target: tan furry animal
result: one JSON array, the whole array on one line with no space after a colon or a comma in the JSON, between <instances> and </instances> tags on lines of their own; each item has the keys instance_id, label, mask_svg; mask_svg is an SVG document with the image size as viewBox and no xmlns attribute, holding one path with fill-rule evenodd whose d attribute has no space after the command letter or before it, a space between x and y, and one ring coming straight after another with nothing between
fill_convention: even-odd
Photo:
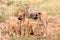
<instances>
[{"instance_id":1,"label":"tan furry animal","mask_svg":"<svg viewBox=\"0 0 60 40\"><path fill-rule=\"evenodd\" d=\"M25 36L25 35L27 31L28 22L28 18L26 16L24 12L20 12L22 13L18 13L18 19L20 22L21 32L21 36Z\"/></svg>"},{"instance_id":2,"label":"tan furry animal","mask_svg":"<svg viewBox=\"0 0 60 40\"><path fill-rule=\"evenodd\" d=\"M34 15L34 19L33 22L34 20L32 28L35 36L40 36L41 34L41 18L39 13L35 13ZM40 26L39 24L40 22Z\"/></svg>"},{"instance_id":3,"label":"tan furry animal","mask_svg":"<svg viewBox=\"0 0 60 40\"><path fill-rule=\"evenodd\" d=\"M35 21L33 25L35 26L31 28L33 28L33 31L35 35L39 35L43 34L45 36L47 35L45 34L47 30L46 31L47 27L47 14L46 13L42 13L38 12L39 13L35 13L34 16ZM36 27L36 25L37 25L37 26Z\"/></svg>"}]
</instances>

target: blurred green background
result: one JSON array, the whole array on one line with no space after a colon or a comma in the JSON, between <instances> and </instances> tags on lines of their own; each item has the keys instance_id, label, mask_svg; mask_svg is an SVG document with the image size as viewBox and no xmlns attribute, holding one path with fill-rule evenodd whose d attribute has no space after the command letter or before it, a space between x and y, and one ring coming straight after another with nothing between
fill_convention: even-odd
<instances>
[{"instance_id":1,"label":"blurred green background","mask_svg":"<svg viewBox=\"0 0 60 40\"><path fill-rule=\"evenodd\" d=\"M60 16L60 0L0 0L0 14L5 13L6 14L11 15L18 12L19 11L25 11L27 14L27 10L29 10L29 13L28 14L32 12L32 11L36 11L37 10L41 12L42 10L42 12L45 11L50 15L55 16ZM7 15L5 15L5 16L6 16ZM3 16L2 15L2 17L3 17ZM5 19L6 19L6 18L5 17ZM3 14L3 15L4 15L4 14Z\"/></svg>"}]
</instances>

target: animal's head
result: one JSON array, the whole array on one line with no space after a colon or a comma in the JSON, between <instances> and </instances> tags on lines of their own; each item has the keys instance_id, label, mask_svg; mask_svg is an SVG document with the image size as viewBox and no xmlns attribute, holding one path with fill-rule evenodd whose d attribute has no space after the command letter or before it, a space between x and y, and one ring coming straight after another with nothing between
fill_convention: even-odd
<instances>
[{"instance_id":1,"label":"animal's head","mask_svg":"<svg viewBox=\"0 0 60 40\"><path fill-rule=\"evenodd\" d=\"M39 19L37 18L41 17L42 13L39 12L34 14L34 19Z\"/></svg>"},{"instance_id":2,"label":"animal's head","mask_svg":"<svg viewBox=\"0 0 60 40\"><path fill-rule=\"evenodd\" d=\"M21 12L23 13L18 13L18 20L24 20L25 18L25 13Z\"/></svg>"}]
</instances>

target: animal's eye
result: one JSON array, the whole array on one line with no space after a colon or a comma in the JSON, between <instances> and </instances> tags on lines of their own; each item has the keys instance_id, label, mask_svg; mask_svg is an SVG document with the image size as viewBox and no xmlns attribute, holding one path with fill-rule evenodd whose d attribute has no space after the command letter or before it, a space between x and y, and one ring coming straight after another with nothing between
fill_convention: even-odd
<instances>
[{"instance_id":1,"label":"animal's eye","mask_svg":"<svg viewBox=\"0 0 60 40\"><path fill-rule=\"evenodd\" d=\"M43 13L38 13L40 15Z\"/></svg>"},{"instance_id":2,"label":"animal's eye","mask_svg":"<svg viewBox=\"0 0 60 40\"><path fill-rule=\"evenodd\" d=\"M24 14L23 14L24 16L26 15Z\"/></svg>"},{"instance_id":3,"label":"animal's eye","mask_svg":"<svg viewBox=\"0 0 60 40\"><path fill-rule=\"evenodd\" d=\"M37 13L36 16L38 16Z\"/></svg>"},{"instance_id":4,"label":"animal's eye","mask_svg":"<svg viewBox=\"0 0 60 40\"><path fill-rule=\"evenodd\" d=\"M22 15L19 16L22 17Z\"/></svg>"}]
</instances>

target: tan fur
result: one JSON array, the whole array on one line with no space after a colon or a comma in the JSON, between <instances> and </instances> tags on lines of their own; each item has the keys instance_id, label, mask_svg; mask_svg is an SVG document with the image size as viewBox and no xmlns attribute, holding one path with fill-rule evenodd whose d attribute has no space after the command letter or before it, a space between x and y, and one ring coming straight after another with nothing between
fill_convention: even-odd
<instances>
[{"instance_id":1,"label":"tan fur","mask_svg":"<svg viewBox=\"0 0 60 40\"><path fill-rule=\"evenodd\" d=\"M42 26L44 34L46 35L46 30L47 32L46 28L47 30L47 22L48 16L46 12L42 12L40 16L38 16L42 18L39 20L43 21L41 23L44 25Z\"/></svg>"},{"instance_id":2,"label":"tan fur","mask_svg":"<svg viewBox=\"0 0 60 40\"><path fill-rule=\"evenodd\" d=\"M41 35L41 32L42 34L46 32L47 22L47 14L45 13L39 13L41 14L37 13L35 14L38 15L38 19L36 21L28 19L25 14L24 12L19 12L17 15L17 17L20 17L21 15L22 20L18 20L20 21L21 33L21 35L24 36L24 35L29 33L30 29L32 29L34 33L34 35ZM43 32L42 30L43 28ZM38 25L38 26L37 27L37 25Z\"/></svg>"},{"instance_id":3,"label":"tan fur","mask_svg":"<svg viewBox=\"0 0 60 40\"><path fill-rule=\"evenodd\" d=\"M34 22L33 26L34 24L34 27L32 27L34 31L35 35L38 35L36 34L41 35L41 34L46 35L43 33L46 33L47 29L46 31L47 27L47 16L48 18L47 13L42 13L39 12L35 14L38 15L38 18L35 22L37 21L36 25ZM37 25L39 26L36 26Z\"/></svg>"},{"instance_id":4,"label":"tan fur","mask_svg":"<svg viewBox=\"0 0 60 40\"><path fill-rule=\"evenodd\" d=\"M20 17L21 15L22 20L20 20L20 24L21 30L21 36L25 36L27 33L28 26L29 22L28 24L28 19L23 11L22 13L18 13L18 17Z\"/></svg>"}]
</instances>

